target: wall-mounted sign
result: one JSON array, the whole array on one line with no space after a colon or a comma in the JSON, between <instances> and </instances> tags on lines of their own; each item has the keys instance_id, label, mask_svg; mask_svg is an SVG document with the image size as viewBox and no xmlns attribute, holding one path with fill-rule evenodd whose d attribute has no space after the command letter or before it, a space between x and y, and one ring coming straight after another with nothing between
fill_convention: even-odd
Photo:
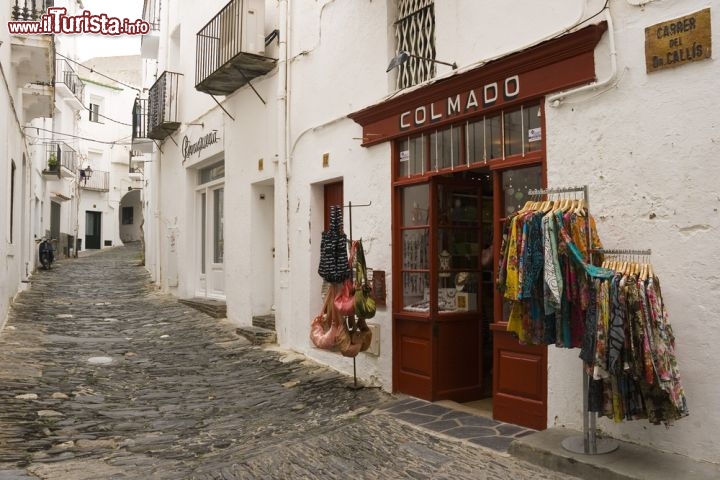
<instances>
[{"instance_id":1,"label":"wall-mounted sign","mask_svg":"<svg viewBox=\"0 0 720 480\"><path fill-rule=\"evenodd\" d=\"M689 15L653 25L645 29L645 43L646 71L650 73L658 70L680 66L688 63L711 58L711 24L710 7Z\"/></svg>"},{"instance_id":2,"label":"wall-mounted sign","mask_svg":"<svg viewBox=\"0 0 720 480\"><path fill-rule=\"evenodd\" d=\"M191 156L195 154L199 155L205 149L219 141L217 130L214 130L201 137L193 143L190 143L189 137L184 136L181 149L184 160L186 160Z\"/></svg>"}]
</instances>

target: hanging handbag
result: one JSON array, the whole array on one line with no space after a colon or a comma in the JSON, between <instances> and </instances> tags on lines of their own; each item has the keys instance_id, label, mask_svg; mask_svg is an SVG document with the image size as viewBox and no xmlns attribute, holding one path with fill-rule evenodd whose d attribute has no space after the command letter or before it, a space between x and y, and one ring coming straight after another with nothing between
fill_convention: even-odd
<instances>
[{"instance_id":1,"label":"hanging handbag","mask_svg":"<svg viewBox=\"0 0 720 480\"><path fill-rule=\"evenodd\" d=\"M318 274L326 281L332 283L340 283L351 276L351 271L348 265L347 240L347 236L342 231L343 222L342 217L342 206L330 206L330 220L328 230L322 232L320 251L320 261L318 269Z\"/></svg>"},{"instance_id":2,"label":"hanging handbag","mask_svg":"<svg viewBox=\"0 0 720 480\"><path fill-rule=\"evenodd\" d=\"M354 296L355 290L354 285L352 280L348 278L344 280L342 289L334 299L334 305L338 312L342 316L349 316L354 315L355 309L355 300ZM351 268L354 262L355 253L354 249L351 249L351 253L348 262L348 268Z\"/></svg>"},{"instance_id":3,"label":"hanging handbag","mask_svg":"<svg viewBox=\"0 0 720 480\"><path fill-rule=\"evenodd\" d=\"M316 347L323 349L332 349L335 345L340 325L331 300L334 296L335 288L331 285L320 312L311 322L310 339Z\"/></svg>"},{"instance_id":4,"label":"hanging handbag","mask_svg":"<svg viewBox=\"0 0 720 480\"><path fill-rule=\"evenodd\" d=\"M338 312L342 316L349 316L354 315L355 309L355 298L354 293L355 291L352 280L346 279L343 284L342 289L334 299L334 305Z\"/></svg>"},{"instance_id":5,"label":"hanging handbag","mask_svg":"<svg viewBox=\"0 0 720 480\"><path fill-rule=\"evenodd\" d=\"M360 318L367 319L373 318L376 312L376 306L375 301L371 295L371 288L367 283L367 271L365 261L364 252L361 240L358 240L353 246L356 260L355 275L356 284L355 285L355 315Z\"/></svg>"},{"instance_id":6,"label":"hanging handbag","mask_svg":"<svg viewBox=\"0 0 720 480\"><path fill-rule=\"evenodd\" d=\"M345 321L341 321L336 339L335 345L343 356L348 357L355 357L361 351L362 345L362 340L356 334L356 327L354 317L348 317L353 327L349 329Z\"/></svg>"},{"instance_id":7,"label":"hanging handbag","mask_svg":"<svg viewBox=\"0 0 720 480\"><path fill-rule=\"evenodd\" d=\"M371 343L372 339L372 332L366 323L364 318L358 318L357 325L357 334L359 343L361 344L360 351L366 351L369 347Z\"/></svg>"}]
</instances>

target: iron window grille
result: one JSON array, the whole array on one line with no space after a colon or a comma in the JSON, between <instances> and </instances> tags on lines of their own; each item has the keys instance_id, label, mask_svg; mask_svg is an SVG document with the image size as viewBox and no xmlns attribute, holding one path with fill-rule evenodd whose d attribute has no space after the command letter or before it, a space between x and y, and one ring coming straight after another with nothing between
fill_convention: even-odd
<instances>
[{"instance_id":1,"label":"iron window grille","mask_svg":"<svg viewBox=\"0 0 720 480\"><path fill-rule=\"evenodd\" d=\"M435 76L436 70L434 60L436 55L435 40L435 27L434 0L399 0L398 7L399 18L395 23L397 46L397 52L405 51L425 59L411 57L399 67L397 81L397 89L403 89L427 81Z\"/></svg>"}]
</instances>

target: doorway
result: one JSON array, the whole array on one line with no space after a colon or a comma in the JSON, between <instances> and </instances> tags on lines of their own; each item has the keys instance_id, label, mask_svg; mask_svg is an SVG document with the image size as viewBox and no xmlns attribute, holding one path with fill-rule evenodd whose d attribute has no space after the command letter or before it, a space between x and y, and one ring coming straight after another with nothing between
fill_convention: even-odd
<instances>
[{"instance_id":1,"label":"doorway","mask_svg":"<svg viewBox=\"0 0 720 480\"><path fill-rule=\"evenodd\" d=\"M252 315L266 315L272 313L275 307L274 295L275 283L275 245L274 184L270 181L252 185L250 242L252 277L251 287L252 291L251 301Z\"/></svg>"},{"instance_id":2,"label":"doorway","mask_svg":"<svg viewBox=\"0 0 720 480\"><path fill-rule=\"evenodd\" d=\"M493 354L490 326L493 320L495 298L493 291L493 178L489 169L475 169L435 176L427 182L399 187L396 191L396 216L400 219L394 242L394 266L400 273L396 294L400 299L394 318L394 380L396 390L433 401L450 400L463 403L492 398Z\"/></svg>"},{"instance_id":3,"label":"doorway","mask_svg":"<svg viewBox=\"0 0 720 480\"><path fill-rule=\"evenodd\" d=\"M102 241L101 228L102 212L86 211L85 246L86 249L100 249Z\"/></svg>"},{"instance_id":4,"label":"doorway","mask_svg":"<svg viewBox=\"0 0 720 480\"><path fill-rule=\"evenodd\" d=\"M56 242L60 239L60 227L61 209L61 205L55 201L51 201L50 216L50 240ZM55 243L52 244L55 245Z\"/></svg>"},{"instance_id":5,"label":"doorway","mask_svg":"<svg viewBox=\"0 0 720 480\"><path fill-rule=\"evenodd\" d=\"M225 205L224 192L224 160L199 171L198 181L200 185L196 188L196 208L198 277L196 292L196 296L225 300L224 248L224 209Z\"/></svg>"}]
</instances>

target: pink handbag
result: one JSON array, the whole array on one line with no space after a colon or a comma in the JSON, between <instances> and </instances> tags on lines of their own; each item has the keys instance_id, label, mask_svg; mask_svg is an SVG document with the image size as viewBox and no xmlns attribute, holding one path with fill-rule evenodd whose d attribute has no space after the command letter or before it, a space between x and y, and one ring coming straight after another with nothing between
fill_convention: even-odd
<instances>
[{"instance_id":1,"label":"pink handbag","mask_svg":"<svg viewBox=\"0 0 720 480\"><path fill-rule=\"evenodd\" d=\"M320 313L311 321L310 338L316 347L323 349L334 349L336 342L336 338L340 329L340 323L333 304L330 299L334 298L335 290L332 284L329 289Z\"/></svg>"},{"instance_id":2,"label":"pink handbag","mask_svg":"<svg viewBox=\"0 0 720 480\"><path fill-rule=\"evenodd\" d=\"M349 316L354 315L355 307L355 291L353 281L347 278L344 282L343 287L334 300L334 306L341 316Z\"/></svg>"}]
</instances>

